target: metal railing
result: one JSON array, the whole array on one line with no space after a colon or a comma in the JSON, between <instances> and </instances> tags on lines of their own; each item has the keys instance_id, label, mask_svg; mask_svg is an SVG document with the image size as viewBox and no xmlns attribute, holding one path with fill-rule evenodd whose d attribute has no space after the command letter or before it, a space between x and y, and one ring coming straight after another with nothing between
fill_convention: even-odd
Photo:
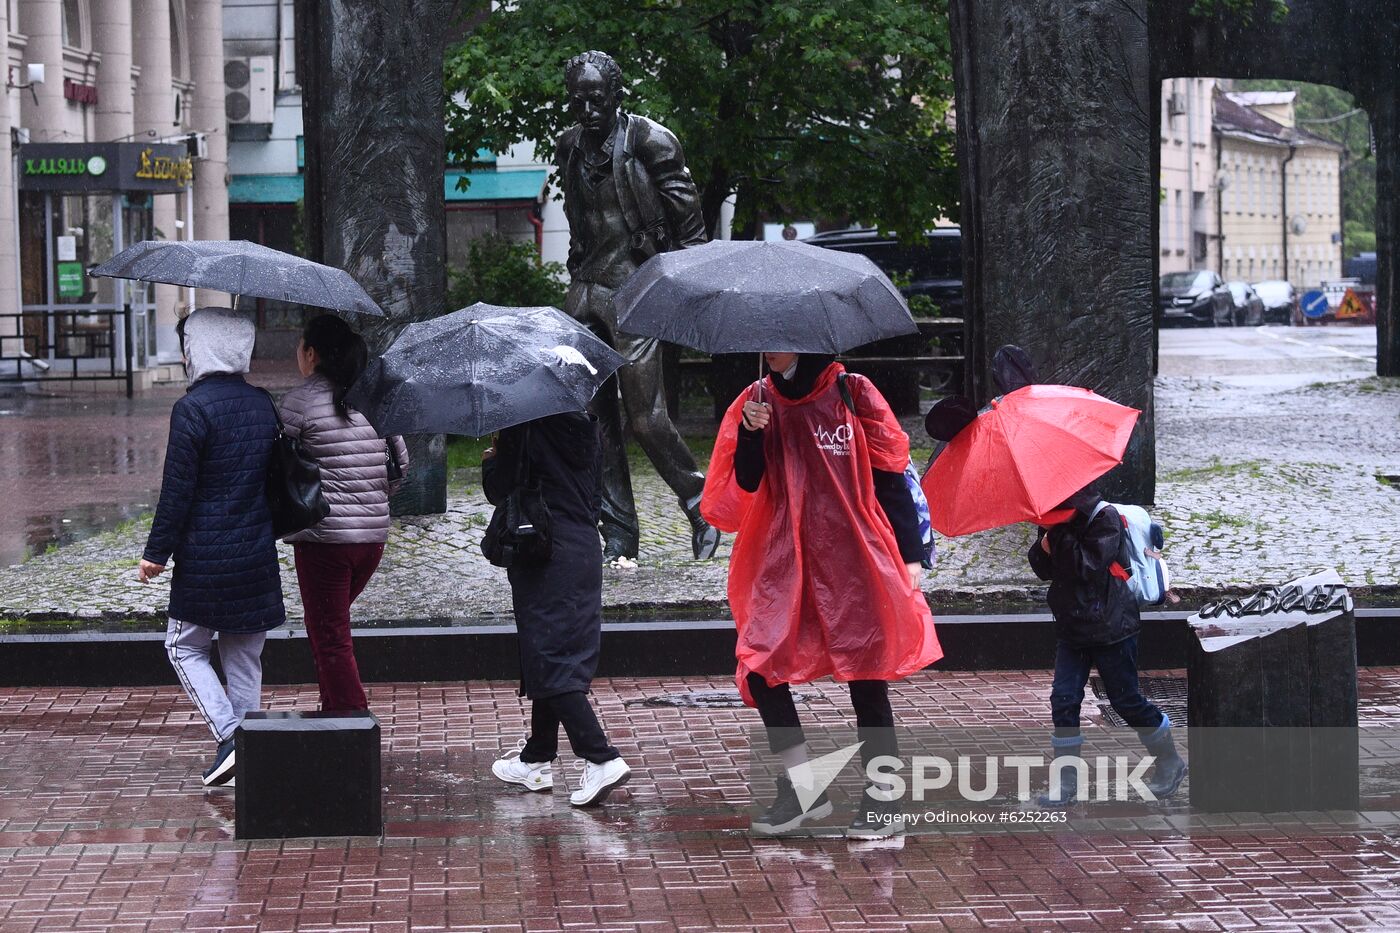
<instances>
[{"instance_id":1,"label":"metal railing","mask_svg":"<svg viewBox=\"0 0 1400 933\"><path fill-rule=\"evenodd\" d=\"M20 313L0 314L0 378L26 379L25 367L38 370L46 380L80 381L124 381L127 397L133 396L132 308L114 309L111 305L73 304L67 305L26 306Z\"/></svg>"}]
</instances>

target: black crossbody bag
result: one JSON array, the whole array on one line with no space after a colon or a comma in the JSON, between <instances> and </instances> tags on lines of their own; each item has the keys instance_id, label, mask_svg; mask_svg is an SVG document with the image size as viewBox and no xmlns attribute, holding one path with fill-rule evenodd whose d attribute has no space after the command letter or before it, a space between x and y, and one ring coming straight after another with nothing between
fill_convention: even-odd
<instances>
[{"instance_id":1,"label":"black crossbody bag","mask_svg":"<svg viewBox=\"0 0 1400 933\"><path fill-rule=\"evenodd\" d=\"M549 561L552 551L551 515L542 495L538 478L531 475L529 468L529 430L527 426L522 442L521 455L517 463L514 487L503 502L496 507L481 543L482 553L492 565L505 568Z\"/></svg>"}]
</instances>

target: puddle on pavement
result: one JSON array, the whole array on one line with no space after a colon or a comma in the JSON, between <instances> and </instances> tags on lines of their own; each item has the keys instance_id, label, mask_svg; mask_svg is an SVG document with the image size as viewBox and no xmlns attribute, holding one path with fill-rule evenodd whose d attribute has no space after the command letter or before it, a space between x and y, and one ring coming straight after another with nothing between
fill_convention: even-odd
<instances>
[{"instance_id":1,"label":"puddle on pavement","mask_svg":"<svg viewBox=\"0 0 1400 933\"><path fill-rule=\"evenodd\" d=\"M17 528L0 537L0 567L15 565L54 548L61 548L111 530L128 521L151 511L154 507L155 497L154 493L146 501L122 504L116 503L81 506L55 513L23 516L23 531Z\"/></svg>"},{"instance_id":2,"label":"puddle on pavement","mask_svg":"<svg viewBox=\"0 0 1400 933\"><path fill-rule=\"evenodd\" d=\"M741 708L745 705L737 689L700 690L680 693L664 694L658 696L626 701L623 706L666 707L706 709ZM811 698L808 694L793 691L793 701L806 704Z\"/></svg>"}]
</instances>

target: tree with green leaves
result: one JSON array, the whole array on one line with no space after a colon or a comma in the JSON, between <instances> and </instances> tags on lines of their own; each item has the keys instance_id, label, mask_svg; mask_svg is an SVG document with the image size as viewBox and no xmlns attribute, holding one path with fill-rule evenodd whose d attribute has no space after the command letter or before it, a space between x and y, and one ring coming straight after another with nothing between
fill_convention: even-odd
<instances>
[{"instance_id":1,"label":"tree with green leaves","mask_svg":"<svg viewBox=\"0 0 1400 933\"><path fill-rule=\"evenodd\" d=\"M463 42L448 52L444 73L449 102L449 149L462 153L485 149L498 153L525 139L547 147L572 121L566 111L562 66L571 56L593 48L610 53L622 64L627 85L626 110L656 119L679 137L699 189L707 228L715 230L724 201L735 195L735 234L753 236L760 222L814 217L871 224L906 236L916 236L942 216L955 215L959 192L951 111L953 90L946 4L903 0L517 0L490 11L485 0L470 0L465 13L477 23Z\"/></svg>"}]
</instances>

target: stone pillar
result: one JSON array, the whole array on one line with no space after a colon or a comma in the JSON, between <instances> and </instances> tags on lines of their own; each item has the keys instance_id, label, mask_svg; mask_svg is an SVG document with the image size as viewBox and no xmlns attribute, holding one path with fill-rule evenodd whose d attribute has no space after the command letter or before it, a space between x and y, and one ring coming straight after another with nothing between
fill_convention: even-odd
<instances>
[{"instance_id":1,"label":"stone pillar","mask_svg":"<svg viewBox=\"0 0 1400 933\"><path fill-rule=\"evenodd\" d=\"M1378 93L1370 103L1370 114L1376 142L1376 226L1378 263L1376 290L1377 325L1377 372L1379 376L1393 377L1400 376L1400 299L1400 272L1397 268L1396 248L1400 243L1400 75L1392 80L1389 88ZM1392 71L1400 71L1400 67L1392 61Z\"/></svg>"},{"instance_id":2,"label":"stone pillar","mask_svg":"<svg viewBox=\"0 0 1400 933\"><path fill-rule=\"evenodd\" d=\"M62 15L60 3L50 0L19 0L17 32L24 33L29 41L23 55L25 63L43 63L46 67L45 82L20 93L22 126L30 130L30 139L34 142L61 142L65 121L66 102L63 93ZM28 80L22 69L21 84Z\"/></svg>"},{"instance_id":3,"label":"stone pillar","mask_svg":"<svg viewBox=\"0 0 1400 933\"><path fill-rule=\"evenodd\" d=\"M132 0L133 58L140 72L133 101L133 127L137 140L171 136L181 131L175 117L175 97L172 72L169 0ZM180 357L176 332L177 310L183 302L183 289L158 284L155 288L157 360L162 363L178 362ZM183 207L176 195L161 195L154 198L154 223L157 238L180 239L175 221L183 216Z\"/></svg>"},{"instance_id":4,"label":"stone pillar","mask_svg":"<svg viewBox=\"0 0 1400 933\"><path fill-rule=\"evenodd\" d=\"M1152 374L1154 346L1152 204L1157 187L1151 167L1157 129L1147 124L1152 110L1145 0L953 0L950 9L955 68L958 150L963 182L962 213L969 391L980 404L994 392L988 368L992 354L1005 342L1023 345L1035 359L1043 381L1085 386L1143 412L1122 466L1107 476L1101 491L1111 500L1150 504L1156 491Z\"/></svg>"},{"instance_id":5,"label":"stone pillar","mask_svg":"<svg viewBox=\"0 0 1400 933\"><path fill-rule=\"evenodd\" d=\"M225 240L229 238L228 185L228 140L224 98L223 67L224 60L222 8L220 0L187 0L188 27L192 77L194 88L189 124L194 130L207 132L208 158L196 165L194 188L195 207L194 236L202 240ZM201 290L197 294L197 305L228 303L229 295Z\"/></svg>"},{"instance_id":6,"label":"stone pillar","mask_svg":"<svg viewBox=\"0 0 1400 933\"><path fill-rule=\"evenodd\" d=\"M406 323L434 318L445 311L444 113L441 69L452 0L298 0L296 10L298 71L302 85L306 170L305 220L310 257L347 270L387 312L387 318L355 318L373 351L382 353ZM419 514L446 510L445 440L439 435L409 438L413 466L393 505L396 513Z\"/></svg>"},{"instance_id":7,"label":"stone pillar","mask_svg":"<svg viewBox=\"0 0 1400 933\"><path fill-rule=\"evenodd\" d=\"M131 0L104 0L91 6L94 47L101 57L97 75L98 100L95 118L95 135L98 141L113 141L130 137L134 130L133 117L133 84L131 76L133 59L132 12Z\"/></svg>"}]
</instances>

